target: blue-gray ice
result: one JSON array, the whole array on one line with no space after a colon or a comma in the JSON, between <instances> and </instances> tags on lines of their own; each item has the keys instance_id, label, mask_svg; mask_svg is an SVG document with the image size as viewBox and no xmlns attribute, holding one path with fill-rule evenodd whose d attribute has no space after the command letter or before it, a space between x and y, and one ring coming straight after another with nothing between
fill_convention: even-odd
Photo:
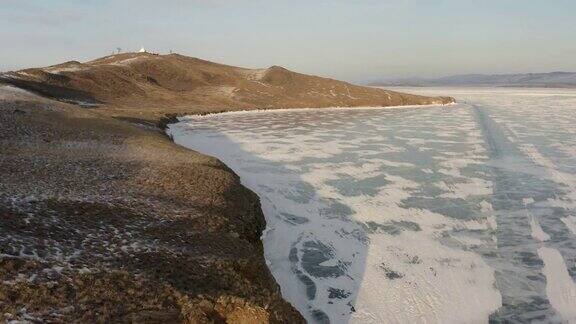
<instances>
[{"instance_id":1,"label":"blue-gray ice","mask_svg":"<svg viewBox=\"0 0 576 324\"><path fill-rule=\"evenodd\" d=\"M263 239L267 262L282 289L283 296L298 308L310 322L409 323L451 323L501 321L576 321L576 126L576 91L540 89L484 89L404 89L432 95L453 95L460 101L458 105L396 109L321 109L234 113L186 118L169 129L177 143L219 158L240 175L242 182L260 196L267 223Z\"/></svg>"}]
</instances>

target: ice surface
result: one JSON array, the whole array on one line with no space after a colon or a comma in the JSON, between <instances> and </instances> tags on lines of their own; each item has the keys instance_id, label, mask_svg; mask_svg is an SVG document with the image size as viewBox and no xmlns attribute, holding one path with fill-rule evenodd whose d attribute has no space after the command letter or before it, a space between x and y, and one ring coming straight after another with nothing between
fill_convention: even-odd
<instances>
[{"instance_id":1,"label":"ice surface","mask_svg":"<svg viewBox=\"0 0 576 324\"><path fill-rule=\"evenodd\" d=\"M530 224L532 232L532 236L535 240L543 242L543 241L547 241L551 238L550 237L541 227L538 221L535 217L530 217Z\"/></svg>"},{"instance_id":2,"label":"ice surface","mask_svg":"<svg viewBox=\"0 0 576 324\"><path fill-rule=\"evenodd\" d=\"M459 105L397 109L315 109L235 113L185 118L169 130L177 143L221 159L239 174L244 184L259 194L267 221L267 228L262 238L269 267L279 283L284 297L298 308L310 322L405 323L462 323L496 321L571 321L576 305L570 294L576 277L575 205L576 195L576 91L541 89L460 89L416 89L426 95L457 95Z\"/></svg>"},{"instance_id":3,"label":"ice surface","mask_svg":"<svg viewBox=\"0 0 576 324\"><path fill-rule=\"evenodd\" d=\"M542 247L537 251L544 263L544 271L547 281L547 294L551 304L560 314L562 319L571 323L576 322L576 285L567 270L566 265L562 256L558 251L552 248Z\"/></svg>"},{"instance_id":4,"label":"ice surface","mask_svg":"<svg viewBox=\"0 0 576 324\"><path fill-rule=\"evenodd\" d=\"M561 219L565 224L568 229L575 235L576 235L576 217L572 216L567 216L569 217L563 218Z\"/></svg>"}]
</instances>

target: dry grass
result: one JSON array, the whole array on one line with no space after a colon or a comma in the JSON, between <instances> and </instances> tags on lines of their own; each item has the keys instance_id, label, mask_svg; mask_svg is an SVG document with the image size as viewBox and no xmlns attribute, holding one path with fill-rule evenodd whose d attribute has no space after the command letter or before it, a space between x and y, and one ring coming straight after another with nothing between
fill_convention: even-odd
<instances>
[{"instance_id":1,"label":"dry grass","mask_svg":"<svg viewBox=\"0 0 576 324\"><path fill-rule=\"evenodd\" d=\"M218 160L176 146L157 129L135 126L129 122L104 117L92 111L39 98L26 97L16 100L14 95L0 99L0 246L0 320L35 320L61 322L246 322L302 322L301 316L281 298L278 287L266 267L259 237L265 225L257 196L242 186L237 176Z\"/></svg>"}]
</instances>

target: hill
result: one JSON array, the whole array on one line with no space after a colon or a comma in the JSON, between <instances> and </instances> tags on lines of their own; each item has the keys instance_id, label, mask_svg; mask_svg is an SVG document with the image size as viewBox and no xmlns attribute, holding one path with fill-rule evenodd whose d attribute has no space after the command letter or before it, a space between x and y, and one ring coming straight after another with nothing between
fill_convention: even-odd
<instances>
[{"instance_id":1,"label":"hill","mask_svg":"<svg viewBox=\"0 0 576 324\"><path fill-rule=\"evenodd\" d=\"M303 323L305 319L284 299L265 262L261 237L265 222L258 196L241 185L239 176L220 161L176 145L155 124L168 114L204 113L239 109L448 103L452 98L430 98L353 85L338 81L295 73L279 67L257 70L244 69L177 55L128 54L106 57L85 63L73 61L48 67L28 69L2 74L0 88L0 216L0 256L0 321L136 323Z\"/></svg>"},{"instance_id":2,"label":"hill","mask_svg":"<svg viewBox=\"0 0 576 324\"><path fill-rule=\"evenodd\" d=\"M549 73L506 74L484 75L486 74L470 74L449 76L436 79L429 79L417 78L407 79L387 80L372 82L371 85L378 86L485 86L508 87L576 87L576 73L570 72L551 72Z\"/></svg>"},{"instance_id":3,"label":"hill","mask_svg":"<svg viewBox=\"0 0 576 324\"><path fill-rule=\"evenodd\" d=\"M126 53L105 57L84 63L73 61L42 68L34 68L5 73L0 78L5 82L50 97L87 106L100 106L102 111L127 117L140 117L155 119L168 113L201 113L230 110L346 106L381 106L446 103L453 102L452 98L431 98L360 86L330 79L297 73L278 66L262 69L248 69L220 64L177 54L161 55L146 53Z\"/></svg>"},{"instance_id":4,"label":"hill","mask_svg":"<svg viewBox=\"0 0 576 324\"><path fill-rule=\"evenodd\" d=\"M240 184L240 178L220 161L176 145L157 128L148 128L99 114L97 109L81 109L76 106L44 98L16 88L0 85L0 288L0 322L95 323L305 323L299 313L281 297L279 288L266 265L260 238L265 224L258 197Z\"/></svg>"}]
</instances>

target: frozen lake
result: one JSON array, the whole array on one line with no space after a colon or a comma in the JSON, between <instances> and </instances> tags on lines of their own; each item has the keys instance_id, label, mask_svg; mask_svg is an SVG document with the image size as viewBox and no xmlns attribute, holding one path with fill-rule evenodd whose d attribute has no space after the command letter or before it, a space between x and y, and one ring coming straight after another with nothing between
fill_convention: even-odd
<instances>
[{"instance_id":1,"label":"frozen lake","mask_svg":"<svg viewBox=\"0 0 576 324\"><path fill-rule=\"evenodd\" d=\"M312 323L481 323L490 321L513 321L576 322L576 90L551 89L429 88L399 90L430 95L452 95L459 101L458 105L396 109L340 109L230 113L185 119L169 128L176 143L219 158L239 174L244 184L260 196L267 223L263 239L267 261L285 296Z\"/></svg>"}]
</instances>

